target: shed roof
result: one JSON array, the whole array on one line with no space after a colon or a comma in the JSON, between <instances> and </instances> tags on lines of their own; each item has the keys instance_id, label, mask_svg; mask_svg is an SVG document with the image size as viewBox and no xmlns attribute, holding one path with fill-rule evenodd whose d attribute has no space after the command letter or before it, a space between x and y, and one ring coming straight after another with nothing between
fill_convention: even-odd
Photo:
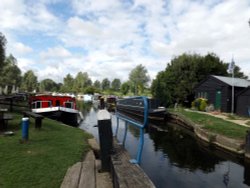
<instances>
[{"instance_id":1,"label":"shed roof","mask_svg":"<svg viewBox=\"0 0 250 188\"><path fill-rule=\"evenodd\" d=\"M233 85L237 87L246 87L250 86L250 81L246 80L247 79L235 78L229 77L219 76L211 75L214 77L227 84L231 86Z\"/></svg>"}]
</instances>

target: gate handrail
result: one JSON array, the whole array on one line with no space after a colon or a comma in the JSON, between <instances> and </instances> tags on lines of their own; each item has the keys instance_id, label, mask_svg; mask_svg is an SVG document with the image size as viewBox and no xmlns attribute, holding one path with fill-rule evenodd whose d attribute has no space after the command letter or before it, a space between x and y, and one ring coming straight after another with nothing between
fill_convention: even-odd
<instances>
[{"instance_id":1,"label":"gate handrail","mask_svg":"<svg viewBox=\"0 0 250 188\"><path fill-rule=\"evenodd\" d=\"M144 130L145 128L148 124L148 102L147 97L143 96L138 96L134 97L131 97L126 99L122 99L117 102L117 105L124 105L124 107L127 104L118 104L128 100L126 101L130 100L132 101L139 100L143 101L143 123L141 122L136 121L132 118L116 110L117 124L115 135L117 138L119 126L119 119L123 120L125 123L125 131L123 139L123 146L125 146L125 144L127 132L128 123L140 129L140 140L136 159L131 159L130 162L136 164L140 164L141 160L142 151L144 143ZM142 108L141 104L140 102L140 106L134 106L135 107ZM128 106L132 106L134 105L127 105Z\"/></svg>"}]
</instances>

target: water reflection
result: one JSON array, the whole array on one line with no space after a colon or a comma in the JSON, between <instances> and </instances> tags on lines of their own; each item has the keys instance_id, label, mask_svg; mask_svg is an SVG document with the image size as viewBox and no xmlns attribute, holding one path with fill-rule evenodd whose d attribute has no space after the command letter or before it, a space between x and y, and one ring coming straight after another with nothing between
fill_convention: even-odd
<instances>
[{"instance_id":1,"label":"water reflection","mask_svg":"<svg viewBox=\"0 0 250 188\"><path fill-rule=\"evenodd\" d=\"M92 107L92 103L89 102L77 101L77 106L80 112L81 111L83 115L83 117L86 117L90 111Z\"/></svg>"},{"instance_id":2,"label":"water reflection","mask_svg":"<svg viewBox=\"0 0 250 188\"><path fill-rule=\"evenodd\" d=\"M166 125L164 131L159 131L159 129L151 126L145 131L144 144L141 166L157 187L161 188L184 187L210 188L231 187L247 187L250 183L250 164L244 164L241 160L224 154L219 152L213 148L206 147L197 141L193 135L193 134L182 129L175 125ZM139 138L139 130L129 125L126 143L126 148L129 152L132 158L136 157ZM96 112L93 108L91 108L86 114L86 116L80 127L81 128L93 134L98 140L98 129L92 126L97 125ZM119 141L122 141L124 130L124 123L120 122L120 128L118 134ZM116 127L116 117L112 116L113 132Z\"/></svg>"},{"instance_id":3,"label":"water reflection","mask_svg":"<svg viewBox=\"0 0 250 188\"><path fill-rule=\"evenodd\" d=\"M184 134L183 131L172 126L168 126L168 131L166 132L157 131L155 128L150 128L149 126L149 131L150 139L152 139L154 147L154 151L161 151L168 156L168 159L171 164L176 166L180 168L185 168L191 171L196 171L194 170L200 169L206 172L210 172L214 171L216 165L220 162L225 161L221 158L217 157L213 154L205 151L201 149L194 138L187 134Z\"/></svg>"}]
</instances>

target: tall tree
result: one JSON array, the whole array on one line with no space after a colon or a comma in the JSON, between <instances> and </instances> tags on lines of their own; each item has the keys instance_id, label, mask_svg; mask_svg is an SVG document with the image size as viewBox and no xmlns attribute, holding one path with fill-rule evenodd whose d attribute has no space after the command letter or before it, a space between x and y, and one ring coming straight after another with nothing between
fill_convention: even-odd
<instances>
[{"instance_id":1,"label":"tall tree","mask_svg":"<svg viewBox=\"0 0 250 188\"><path fill-rule=\"evenodd\" d=\"M104 78L101 84L102 88L102 90L106 90L110 89L110 82L108 78Z\"/></svg>"},{"instance_id":2,"label":"tall tree","mask_svg":"<svg viewBox=\"0 0 250 188\"><path fill-rule=\"evenodd\" d=\"M14 56L10 54L6 59L3 67L2 68L2 76L0 77L0 81L2 88L4 85L20 87L21 81L21 71L18 67L17 65L17 61L15 57Z\"/></svg>"},{"instance_id":3,"label":"tall tree","mask_svg":"<svg viewBox=\"0 0 250 188\"><path fill-rule=\"evenodd\" d=\"M72 92L73 90L74 78L70 75L72 74L67 74L65 78L64 76L63 82L63 86L62 84L60 91L61 89L61 92Z\"/></svg>"},{"instance_id":4,"label":"tall tree","mask_svg":"<svg viewBox=\"0 0 250 188\"><path fill-rule=\"evenodd\" d=\"M147 69L143 66L141 64L137 66L130 72L129 77L130 82L134 85L131 86L134 88L134 94L137 95L139 91L140 92L143 92L144 88L148 85L147 84L150 80L150 78L147 72Z\"/></svg>"},{"instance_id":5,"label":"tall tree","mask_svg":"<svg viewBox=\"0 0 250 188\"><path fill-rule=\"evenodd\" d=\"M5 49L7 41L4 35L0 32L0 73L1 73L3 65L4 65L5 57Z\"/></svg>"},{"instance_id":6,"label":"tall tree","mask_svg":"<svg viewBox=\"0 0 250 188\"><path fill-rule=\"evenodd\" d=\"M46 91L49 92L55 92L59 90L59 88L58 84L51 79L45 79L41 81L39 85L39 90L42 92Z\"/></svg>"},{"instance_id":7,"label":"tall tree","mask_svg":"<svg viewBox=\"0 0 250 188\"><path fill-rule=\"evenodd\" d=\"M32 92L37 89L37 84L38 84L37 80L37 76L35 76L34 72L32 70L28 70L24 75L22 80L21 89L23 89L23 90L28 92Z\"/></svg>"},{"instance_id":8,"label":"tall tree","mask_svg":"<svg viewBox=\"0 0 250 188\"><path fill-rule=\"evenodd\" d=\"M121 82L120 79L116 78L112 81L111 86L114 91L119 91L121 86Z\"/></svg>"},{"instance_id":9,"label":"tall tree","mask_svg":"<svg viewBox=\"0 0 250 188\"><path fill-rule=\"evenodd\" d=\"M84 92L84 89L87 87L92 85L92 82L90 78L89 77L87 72L81 73L83 72L78 72L78 73L74 81L73 91L74 90L76 92Z\"/></svg>"},{"instance_id":10,"label":"tall tree","mask_svg":"<svg viewBox=\"0 0 250 188\"><path fill-rule=\"evenodd\" d=\"M130 85L129 81L125 82L121 85L121 91L123 95L125 95L129 92L130 86Z\"/></svg>"},{"instance_id":11,"label":"tall tree","mask_svg":"<svg viewBox=\"0 0 250 188\"><path fill-rule=\"evenodd\" d=\"M94 85L95 88L100 89L101 89L101 82L98 80L96 80L93 85Z\"/></svg>"}]
</instances>

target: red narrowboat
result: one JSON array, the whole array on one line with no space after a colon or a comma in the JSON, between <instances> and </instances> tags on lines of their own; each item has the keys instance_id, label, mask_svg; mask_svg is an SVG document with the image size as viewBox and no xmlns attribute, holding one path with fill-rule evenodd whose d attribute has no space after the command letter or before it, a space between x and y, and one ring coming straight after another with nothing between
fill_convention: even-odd
<instances>
[{"instance_id":1,"label":"red narrowboat","mask_svg":"<svg viewBox=\"0 0 250 188\"><path fill-rule=\"evenodd\" d=\"M76 107L76 101L75 97L63 95L42 94L37 94L39 95L31 96L30 100L31 104L31 108L32 112L43 115L43 116L63 122L63 123L75 126L78 124L79 111Z\"/></svg>"}]
</instances>

